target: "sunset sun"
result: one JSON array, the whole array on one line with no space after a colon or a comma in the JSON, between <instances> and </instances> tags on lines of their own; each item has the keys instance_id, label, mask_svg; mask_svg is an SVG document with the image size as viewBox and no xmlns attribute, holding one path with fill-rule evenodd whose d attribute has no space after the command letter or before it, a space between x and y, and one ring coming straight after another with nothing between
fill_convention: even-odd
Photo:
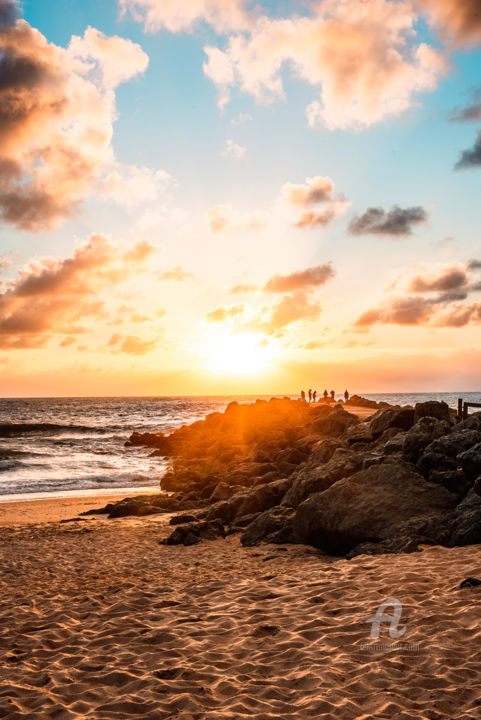
<instances>
[{"instance_id":1,"label":"sunset sun","mask_svg":"<svg viewBox=\"0 0 481 720\"><path fill-rule=\"evenodd\" d=\"M226 331L213 334L206 338L204 355L206 369L212 373L223 375L255 375L268 369L274 357L274 352L271 346L263 343L261 336L254 334L232 334Z\"/></svg>"}]
</instances>

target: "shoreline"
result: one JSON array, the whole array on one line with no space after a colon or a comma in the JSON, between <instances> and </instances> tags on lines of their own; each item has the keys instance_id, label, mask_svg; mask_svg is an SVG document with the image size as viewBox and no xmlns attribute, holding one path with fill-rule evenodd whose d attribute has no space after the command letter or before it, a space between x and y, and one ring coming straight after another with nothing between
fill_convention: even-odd
<instances>
[{"instance_id":1,"label":"shoreline","mask_svg":"<svg viewBox=\"0 0 481 720\"><path fill-rule=\"evenodd\" d=\"M2 501L0 503L0 527L5 528L21 525L56 523L67 520L82 521L83 518L76 517L81 513L110 502L116 502L130 493L126 492L105 492L94 494L61 496ZM130 495L141 495L158 494L160 488L133 489ZM98 520L100 516L90 516Z\"/></svg>"}]
</instances>

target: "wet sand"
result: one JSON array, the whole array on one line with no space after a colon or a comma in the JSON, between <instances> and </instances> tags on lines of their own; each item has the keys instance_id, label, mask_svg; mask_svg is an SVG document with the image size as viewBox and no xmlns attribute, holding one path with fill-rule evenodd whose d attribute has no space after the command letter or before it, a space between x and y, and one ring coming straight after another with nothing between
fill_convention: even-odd
<instances>
[{"instance_id":1,"label":"wet sand","mask_svg":"<svg viewBox=\"0 0 481 720\"><path fill-rule=\"evenodd\" d=\"M481 577L481 548L425 548L411 555L359 557L351 561L334 559L306 546L265 546L244 549L236 536L191 547L158 545L169 532L166 516L118 519L90 518L61 523L80 510L107 502L105 496L91 503L86 498L3 505L0 532L0 678L0 717L12 719L107 720L131 718L201 720L294 718L424 720L481 718L481 587L458 588L467 576ZM395 597L403 604L399 627L407 630L398 640L389 637L387 624L382 624L380 640L370 640L370 619L384 600ZM365 646L378 642L385 647L374 649Z\"/></svg>"}]
</instances>

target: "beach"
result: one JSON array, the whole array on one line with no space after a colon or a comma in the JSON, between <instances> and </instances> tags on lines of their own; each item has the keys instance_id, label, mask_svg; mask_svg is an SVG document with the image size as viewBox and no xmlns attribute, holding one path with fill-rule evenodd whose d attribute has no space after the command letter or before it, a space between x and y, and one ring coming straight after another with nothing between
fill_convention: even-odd
<instances>
[{"instance_id":1,"label":"beach","mask_svg":"<svg viewBox=\"0 0 481 720\"><path fill-rule=\"evenodd\" d=\"M350 560L333 558L305 545L264 545L242 548L236 535L192 547L159 545L170 532L167 515L112 520L85 517L68 522L89 500L64 499L13 504L0 508L12 517L9 525L3 515L0 537L2 563L0 605L1 676L0 717L49 719L180 718L194 720L304 718L435 720L443 718L479 718L481 705L479 640L481 623L481 587L458 587L466 577L481 577L481 546L450 548L424 547L414 554L362 556ZM399 640L390 639L387 625L382 625L379 641L371 640L369 620L384 600L396 597L402 605L401 625L407 629ZM382 650L369 647L382 642ZM42 506L47 514L40 523Z\"/></svg>"},{"instance_id":2,"label":"beach","mask_svg":"<svg viewBox=\"0 0 481 720\"><path fill-rule=\"evenodd\" d=\"M243 405L233 401L223 410L168 434L133 433L125 450L143 448L170 462L161 489L147 488L127 499L122 491L80 491L76 494L8 497L0 504L0 658L1 668L0 717L15 720L122 720L129 718L200 720L281 720L315 718L347 720L476 720L481 715L481 651L481 495L477 477L481 463L481 414L458 419L444 402L429 401L409 407L370 405L311 405L287 399Z\"/></svg>"}]
</instances>

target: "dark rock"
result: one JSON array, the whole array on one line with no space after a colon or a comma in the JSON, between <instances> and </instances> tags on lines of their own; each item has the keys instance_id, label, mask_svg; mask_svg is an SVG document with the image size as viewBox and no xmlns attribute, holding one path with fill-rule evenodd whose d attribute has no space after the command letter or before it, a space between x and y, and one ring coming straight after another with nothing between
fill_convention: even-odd
<instances>
[{"instance_id":1,"label":"dark rock","mask_svg":"<svg viewBox=\"0 0 481 720\"><path fill-rule=\"evenodd\" d=\"M281 476L280 477L279 471L275 470L264 475L258 477L254 479L252 485L255 486L266 484L279 480Z\"/></svg>"},{"instance_id":2,"label":"dark rock","mask_svg":"<svg viewBox=\"0 0 481 720\"><path fill-rule=\"evenodd\" d=\"M322 465L317 464L315 452L311 457L308 462L301 466L292 479L292 485L286 494L281 504L288 506L296 507L310 495L327 489L335 482L352 474L361 468L363 459L362 454L346 448L337 448L328 462Z\"/></svg>"},{"instance_id":3,"label":"dark rock","mask_svg":"<svg viewBox=\"0 0 481 720\"><path fill-rule=\"evenodd\" d=\"M414 410L414 422L417 423L421 418L430 417L445 421L450 424L451 420L451 413L449 407L445 402L430 401L420 403L416 403Z\"/></svg>"},{"instance_id":4,"label":"dark rock","mask_svg":"<svg viewBox=\"0 0 481 720\"><path fill-rule=\"evenodd\" d=\"M466 419L456 425L456 430L461 430L468 429L477 430L481 431L481 411L468 416Z\"/></svg>"},{"instance_id":5,"label":"dark rock","mask_svg":"<svg viewBox=\"0 0 481 720\"><path fill-rule=\"evenodd\" d=\"M473 487L474 492L480 496L481 496L481 476L475 480Z\"/></svg>"},{"instance_id":6,"label":"dark rock","mask_svg":"<svg viewBox=\"0 0 481 720\"><path fill-rule=\"evenodd\" d=\"M403 454L404 449L404 445L406 433L402 431L398 431L395 436L391 438L386 441L382 448L382 452L386 455Z\"/></svg>"},{"instance_id":7,"label":"dark rock","mask_svg":"<svg viewBox=\"0 0 481 720\"><path fill-rule=\"evenodd\" d=\"M441 515L455 506L457 498L442 487L427 482L409 465L401 461L386 462L361 471L350 477L339 481L323 492L315 494L298 506L294 521L294 532L303 541L335 555L344 555L361 543L382 541L395 537L395 528L403 521L432 514Z\"/></svg>"},{"instance_id":8,"label":"dark rock","mask_svg":"<svg viewBox=\"0 0 481 720\"><path fill-rule=\"evenodd\" d=\"M389 428L397 428L401 430L408 430L414 425L414 410L411 408L403 408L399 409L382 410L374 415L370 422L370 426L372 434L375 438L379 437Z\"/></svg>"},{"instance_id":9,"label":"dark rock","mask_svg":"<svg viewBox=\"0 0 481 720\"><path fill-rule=\"evenodd\" d=\"M235 512L235 504L230 500L225 501L220 501L214 504L207 510L206 521L220 520L225 524L229 524L233 520Z\"/></svg>"},{"instance_id":10,"label":"dark rock","mask_svg":"<svg viewBox=\"0 0 481 720\"><path fill-rule=\"evenodd\" d=\"M225 500L229 498L234 494L235 490L230 484L223 482L218 483L210 496L210 501L215 502Z\"/></svg>"},{"instance_id":11,"label":"dark rock","mask_svg":"<svg viewBox=\"0 0 481 720\"><path fill-rule=\"evenodd\" d=\"M293 472L297 470L297 465L286 462L280 462L277 466L277 471L280 476L285 477L289 477Z\"/></svg>"},{"instance_id":12,"label":"dark rock","mask_svg":"<svg viewBox=\"0 0 481 720\"><path fill-rule=\"evenodd\" d=\"M481 432L474 430L464 430L460 431L456 428L453 432L432 441L425 451L431 451L443 454L456 459L459 454L464 452L481 442Z\"/></svg>"},{"instance_id":13,"label":"dark rock","mask_svg":"<svg viewBox=\"0 0 481 720\"><path fill-rule=\"evenodd\" d=\"M225 537L225 532L222 523L217 521L208 522L190 523L186 525L181 525L176 528L169 537L162 541L162 544L171 545L183 544L187 546L199 543L202 540L214 540L220 537Z\"/></svg>"},{"instance_id":14,"label":"dark rock","mask_svg":"<svg viewBox=\"0 0 481 720\"><path fill-rule=\"evenodd\" d=\"M461 452L458 456L458 460L461 462L463 470L467 477L474 481L481 473L481 441L469 449L464 452ZM466 431L469 432L478 432L476 431Z\"/></svg>"},{"instance_id":15,"label":"dark rock","mask_svg":"<svg viewBox=\"0 0 481 720\"><path fill-rule=\"evenodd\" d=\"M417 467L423 476L428 479L430 476L431 472L453 471L457 469L458 463L455 459L444 454L430 450L426 450L421 456L417 463Z\"/></svg>"},{"instance_id":16,"label":"dark rock","mask_svg":"<svg viewBox=\"0 0 481 720\"><path fill-rule=\"evenodd\" d=\"M254 521L262 513L253 513L236 518L234 522L237 529L241 530L246 527Z\"/></svg>"},{"instance_id":17,"label":"dark rock","mask_svg":"<svg viewBox=\"0 0 481 720\"><path fill-rule=\"evenodd\" d=\"M292 526L292 522L295 512L293 509L282 506L276 506L262 513L252 522L247 526L241 538L241 543L245 546L252 546L256 545L260 542L275 543L296 542Z\"/></svg>"},{"instance_id":18,"label":"dark rock","mask_svg":"<svg viewBox=\"0 0 481 720\"><path fill-rule=\"evenodd\" d=\"M114 506L114 503L108 503L108 504L101 508L95 509L93 509L79 513L80 516L99 515L106 514L108 515L111 511Z\"/></svg>"},{"instance_id":19,"label":"dark rock","mask_svg":"<svg viewBox=\"0 0 481 720\"><path fill-rule=\"evenodd\" d=\"M155 496L153 495L142 495L124 499L112 505L109 511L108 518L112 519L129 516L145 516L165 512L174 512L181 509L181 503L180 499L175 497L162 495Z\"/></svg>"},{"instance_id":20,"label":"dark rock","mask_svg":"<svg viewBox=\"0 0 481 720\"><path fill-rule=\"evenodd\" d=\"M280 454L280 459L292 465L298 465L305 461L309 454L296 448L288 448Z\"/></svg>"},{"instance_id":21,"label":"dark rock","mask_svg":"<svg viewBox=\"0 0 481 720\"><path fill-rule=\"evenodd\" d=\"M457 470L440 471L432 470L429 475L429 481L433 483L441 485L447 489L448 491L463 497L470 491L472 484L467 478L464 473Z\"/></svg>"},{"instance_id":22,"label":"dark rock","mask_svg":"<svg viewBox=\"0 0 481 720\"><path fill-rule=\"evenodd\" d=\"M238 496L234 496L235 506L234 518L238 518L248 514L261 512L279 504L291 485L290 480L285 478L268 484L258 486L248 493Z\"/></svg>"},{"instance_id":23,"label":"dark rock","mask_svg":"<svg viewBox=\"0 0 481 720\"><path fill-rule=\"evenodd\" d=\"M325 415L314 420L312 426L315 431L322 435L331 436L341 436L349 426L357 424L360 422L358 417L344 410L341 406L337 406L336 409Z\"/></svg>"},{"instance_id":24,"label":"dark rock","mask_svg":"<svg viewBox=\"0 0 481 720\"><path fill-rule=\"evenodd\" d=\"M172 444L168 437L163 435L162 433L155 434L149 433L142 433L134 432L125 444L127 447L132 446L140 446L153 447L157 449L155 455L168 456L172 455L173 449Z\"/></svg>"},{"instance_id":25,"label":"dark rock","mask_svg":"<svg viewBox=\"0 0 481 720\"><path fill-rule=\"evenodd\" d=\"M452 547L457 546L463 546L481 543L481 497L477 494L472 489L460 504L446 517L446 525L449 531L449 536L448 540L445 544Z\"/></svg>"},{"instance_id":26,"label":"dark rock","mask_svg":"<svg viewBox=\"0 0 481 720\"><path fill-rule=\"evenodd\" d=\"M169 524L172 525L177 525L190 523L195 522L197 518L193 515L183 514L181 515L175 516L170 519Z\"/></svg>"},{"instance_id":27,"label":"dark rock","mask_svg":"<svg viewBox=\"0 0 481 720\"><path fill-rule=\"evenodd\" d=\"M211 506L207 513L207 520L213 520L217 519L226 524L230 523L235 519L249 514L261 512L280 503L280 502L290 486L289 479L284 478L273 482L257 486L248 492L236 493L229 500L218 502Z\"/></svg>"},{"instance_id":28,"label":"dark rock","mask_svg":"<svg viewBox=\"0 0 481 720\"><path fill-rule=\"evenodd\" d=\"M423 417L414 424L407 432L404 441L403 453L404 459L408 462L416 463L426 447L434 440L445 435L450 432L450 425L445 421L430 417Z\"/></svg>"},{"instance_id":29,"label":"dark rock","mask_svg":"<svg viewBox=\"0 0 481 720\"><path fill-rule=\"evenodd\" d=\"M326 463L330 460L337 449L341 447L346 447L345 443L340 439L326 438L316 443L313 447L312 452L309 458L309 465L316 466Z\"/></svg>"},{"instance_id":30,"label":"dark rock","mask_svg":"<svg viewBox=\"0 0 481 720\"><path fill-rule=\"evenodd\" d=\"M362 422L357 425L352 425L346 430L345 437L346 442L350 445L357 443L371 443L374 439L371 429L370 425L366 422Z\"/></svg>"},{"instance_id":31,"label":"dark rock","mask_svg":"<svg viewBox=\"0 0 481 720\"><path fill-rule=\"evenodd\" d=\"M357 395L352 395L345 405L347 406L364 407L369 408L376 409L380 407L379 403L375 401L367 399Z\"/></svg>"},{"instance_id":32,"label":"dark rock","mask_svg":"<svg viewBox=\"0 0 481 720\"><path fill-rule=\"evenodd\" d=\"M460 583L459 588L462 589L468 587L476 587L481 585L481 580L472 577L468 577Z\"/></svg>"}]
</instances>

